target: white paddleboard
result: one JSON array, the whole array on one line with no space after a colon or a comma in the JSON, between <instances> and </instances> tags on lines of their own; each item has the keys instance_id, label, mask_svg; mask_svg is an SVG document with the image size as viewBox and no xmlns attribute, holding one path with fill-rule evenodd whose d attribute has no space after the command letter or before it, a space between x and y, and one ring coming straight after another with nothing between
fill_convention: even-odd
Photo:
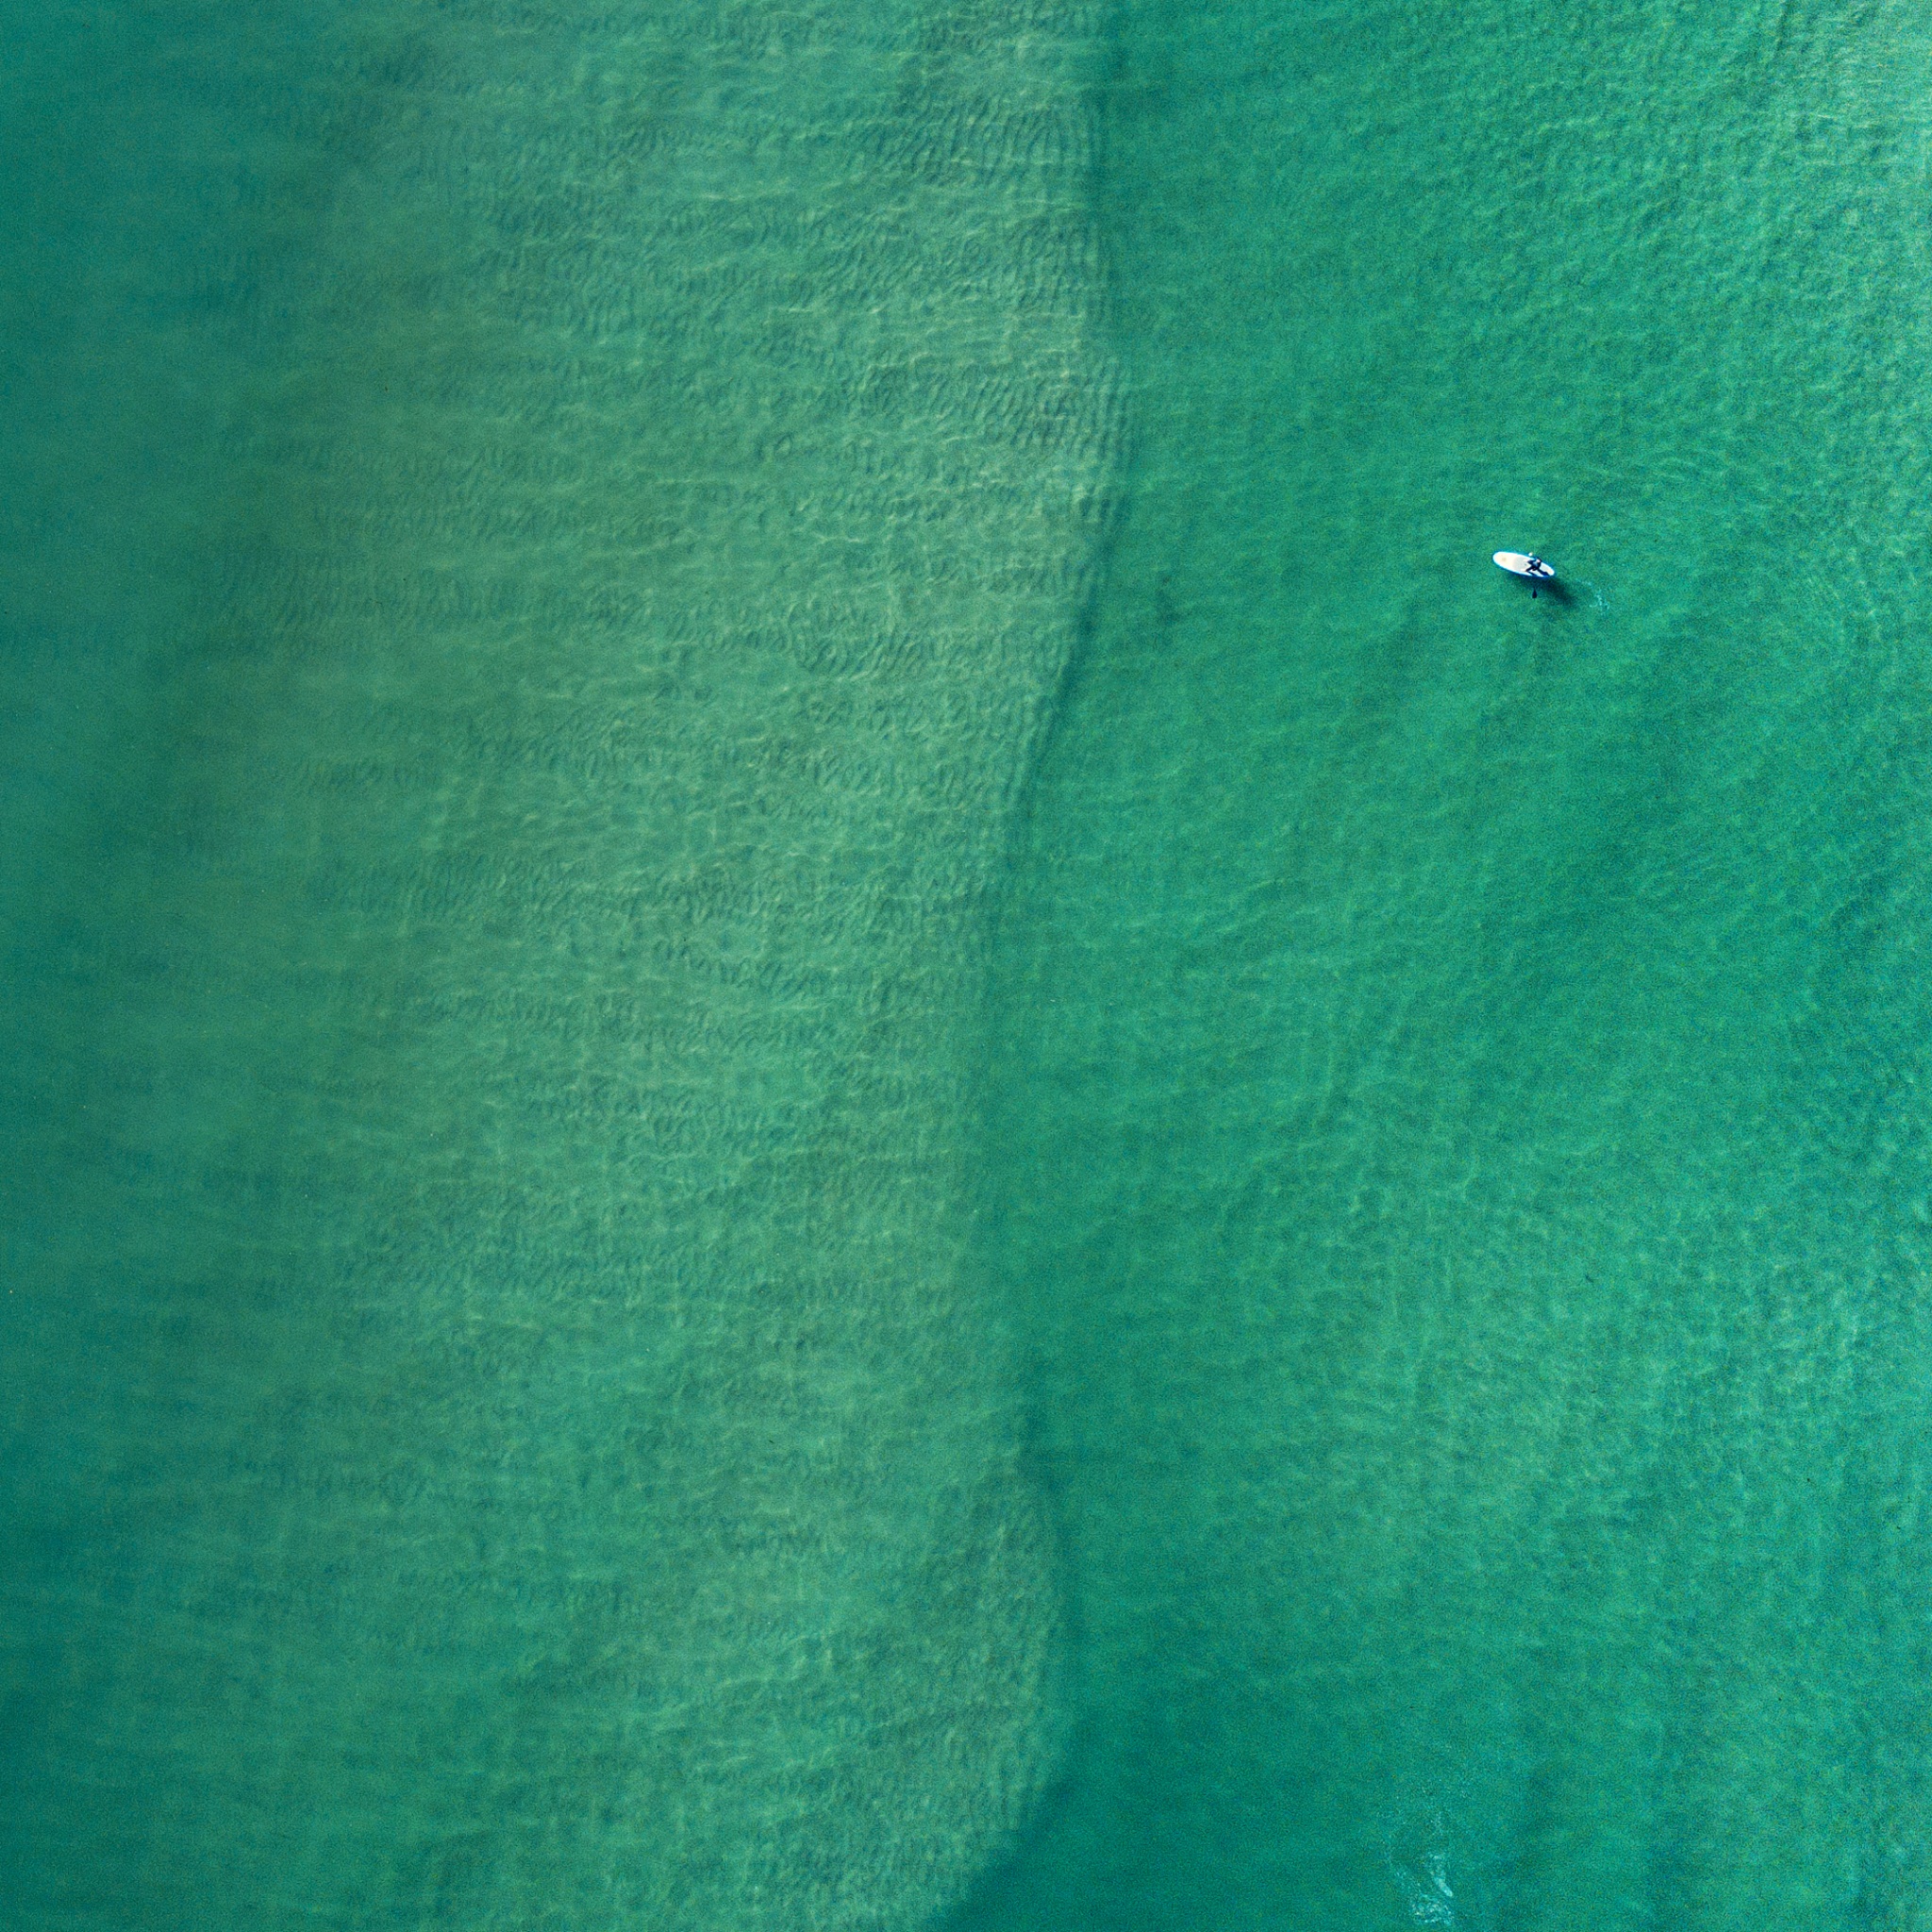
<instances>
[{"instance_id":1,"label":"white paddleboard","mask_svg":"<svg viewBox=\"0 0 1932 1932\"><path fill-rule=\"evenodd\" d=\"M1539 581L1554 579L1556 573L1546 562L1528 554L1500 551L1493 555L1494 563L1506 571L1523 577Z\"/></svg>"}]
</instances>

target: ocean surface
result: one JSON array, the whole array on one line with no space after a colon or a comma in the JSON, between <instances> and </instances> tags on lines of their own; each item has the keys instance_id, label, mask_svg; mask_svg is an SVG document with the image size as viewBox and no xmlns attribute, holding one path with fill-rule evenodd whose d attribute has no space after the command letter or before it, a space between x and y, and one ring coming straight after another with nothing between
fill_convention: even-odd
<instances>
[{"instance_id":1,"label":"ocean surface","mask_svg":"<svg viewBox=\"0 0 1932 1932\"><path fill-rule=\"evenodd\" d=\"M1932 17L1897 0L1487 1L698 0L0 0L0 1924L42 1932L677 1927L677 1932L1927 1931L1932 1907ZM1537 548L1563 577L1535 599L1488 558Z\"/></svg>"}]
</instances>

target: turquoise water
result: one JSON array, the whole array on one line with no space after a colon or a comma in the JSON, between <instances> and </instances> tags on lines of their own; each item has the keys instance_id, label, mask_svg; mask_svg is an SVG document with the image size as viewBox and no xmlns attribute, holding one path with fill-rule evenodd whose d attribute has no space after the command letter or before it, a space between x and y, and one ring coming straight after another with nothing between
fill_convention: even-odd
<instances>
[{"instance_id":1,"label":"turquoise water","mask_svg":"<svg viewBox=\"0 0 1932 1932\"><path fill-rule=\"evenodd\" d=\"M972 1262L966 1166L986 918L1016 797L1067 658L1119 421L1088 262L1091 34L1079 12L505 5L25 11L6 148L32 209L10 264L7 616L20 837L8 850L8 1770L0 1893L24 1926L877 1926L930 1918L1013 1838L1062 1749L1068 1627L1055 1532L1026 1447L1010 1323Z\"/></svg>"},{"instance_id":2,"label":"turquoise water","mask_svg":"<svg viewBox=\"0 0 1932 1932\"><path fill-rule=\"evenodd\" d=\"M1894 5L1173 8L899 0L864 7L151 3L8 9L1 242L7 1134L4 1898L22 1926L1521 1927L1919 1926L1927 1915L1926 1165L1926 570L1932 27ZM1486 558L1539 547L1567 584L1533 601Z\"/></svg>"},{"instance_id":3,"label":"turquoise water","mask_svg":"<svg viewBox=\"0 0 1932 1932\"><path fill-rule=\"evenodd\" d=\"M1903 9L1542 8L1132 14L1101 188L1138 435L1124 519L1090 643L1032 795L993 1008L1008 1276L1024 1283L1081 1620L1083 1728L1072 1774L1037 1839L974 1921L987 1926L1911 1927L1926 1923L1927 1555L1927 885L1925 27ZM1499 545L1546 551L1572 589L1533 600L1486 561Z\"/></svg>"}]
</instances>

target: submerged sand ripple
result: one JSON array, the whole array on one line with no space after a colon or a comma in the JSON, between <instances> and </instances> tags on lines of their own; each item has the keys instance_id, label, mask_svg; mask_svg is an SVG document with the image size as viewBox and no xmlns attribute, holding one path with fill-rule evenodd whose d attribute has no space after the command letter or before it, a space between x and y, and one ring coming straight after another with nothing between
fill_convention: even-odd
<instances>
[{"instance_id":1,"label":"submerged sand ripple","mask_svg":"<svg viewBox=\"0 0 1932 1932\"><path fill-rule=\"evenodd\" d=\"M1056 1551L1042 1499L1024 1473L1007 1343L965 1261L974 1182L966 1083L987 906L1013 806L1066 664L1120 435L1087 216L1089 12L1047 4L629 9L505 3L359 18L336 115L298 131L321 186L262 302L282 308L202 518L196 617L154 701L154 741L118 807L143 831L91 911L90 1091L112 1121L109 1154L63 1147L94 1204L82 1251L117 1396L89 1422L117 1462L140 1561L93 1554L67 1577L63 1615L104 1652L45 1728L55 1784L106 1786L123 1840L106 1861L151 1899L196 1900L197 1924L858 1927L916 1923L943 1906L1021 1822L1058 1750ZM72 1874L45 1876L46 1924L94 1924ZM47 1843L88 1839L50 1792ZM106 1278L148 1284L130 1315Z\"/></svg>"}]
</instances>

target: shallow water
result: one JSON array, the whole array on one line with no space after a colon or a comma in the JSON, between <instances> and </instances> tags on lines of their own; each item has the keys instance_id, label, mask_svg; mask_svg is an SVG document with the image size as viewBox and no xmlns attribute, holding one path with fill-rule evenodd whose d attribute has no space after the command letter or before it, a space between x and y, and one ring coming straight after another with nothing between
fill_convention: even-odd
<instances>
[{"instance_id":1,"label":"shallow water","mask_svg":"<svg viewBox=\"0 0 1932 1932\"><path fill-rule=\"evenodd\" d=\"M6 1766L0 1893L35 1928L272 1926L1914 1927L1927 1897L1925 1122L1927 243L1932 31L1896 5L1083 6L650 7L150 2L8 9L0 246L5 992ZM1486 561L1502 545L1550 555L1566 589L1533 600Z\"/></svg>"},{"instance_id":2,"label":"shallow water","mask_svg":"<svg viewBox=\"0 0 1932 1932\"><path fill-rule=\"evenodd\" d=\"M0 1824L0 1887L20 1924L117 1927L309 1924L871 1926L924 1921L1011 1838L1060 1750L1065 1601L1003 1324L966 1253L964 1084L989 893L1018 788L1065 663L1118 429L1089 258L1090 25L1078 9L463 7L242 9L167 4L122 16L23 13L12 153L40 217L12 263L8 619L23 834L9 857L8 1486L9 1783L33 1794Z\"/></svg>"}]
</instances>

